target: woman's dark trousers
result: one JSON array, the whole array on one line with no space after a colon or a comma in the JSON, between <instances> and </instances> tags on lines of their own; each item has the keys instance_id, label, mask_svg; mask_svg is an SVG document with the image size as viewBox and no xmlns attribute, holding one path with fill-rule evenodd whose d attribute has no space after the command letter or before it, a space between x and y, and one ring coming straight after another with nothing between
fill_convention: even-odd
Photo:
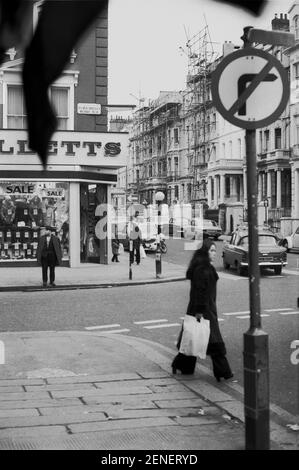
<instances>
[{"instance_id":1,"label":"woman's dark trousers","mask_svg":"<svg viewBox=\"0 0 299 470\"><path fill-rule=\"evenodd\" d=\"M212 354L211 356L213 367L213 372L215 377L218 378L222 378L222 377L226 379L231 377L232 376L232 372L228 362L226 356L222 354Z\"/></svg>"}]
</instances>

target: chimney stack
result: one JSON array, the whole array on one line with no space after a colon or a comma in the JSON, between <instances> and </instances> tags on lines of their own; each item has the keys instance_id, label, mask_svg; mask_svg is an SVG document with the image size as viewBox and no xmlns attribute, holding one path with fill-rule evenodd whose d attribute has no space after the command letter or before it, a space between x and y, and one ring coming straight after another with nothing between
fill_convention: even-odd
<instances>
[{"instance_id":1,"label":"chimney stack","mask_svg":"<svg viewBox=\"0 0 299 470\"><path fill-rule=\"evenodd\" d=\"M289 21L287 17L287 14L284 14L284 16L281 12L279 19L277 14L275 14L275 18L272 21L272 30L277 30L289 32Z\"/></svg>"}]
</instances>

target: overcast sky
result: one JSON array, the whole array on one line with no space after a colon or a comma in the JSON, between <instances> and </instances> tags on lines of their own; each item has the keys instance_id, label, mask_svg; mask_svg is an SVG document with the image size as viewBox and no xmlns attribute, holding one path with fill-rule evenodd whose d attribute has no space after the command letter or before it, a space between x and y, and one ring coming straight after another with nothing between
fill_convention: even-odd
<instances>
[{"instance_id":1,"label":"overcast sky","mask_svg":"<svg viewBox=\"0 0 299 470\"><path fill-rule=\"evenodd\" d=\"M244 26L252 26L265 29L271 29L271 22L275 14L286 13L296 0L269 0L261 15L257 17L240 8L224 5L214 0L109 0L109 104L138 104L138 100L133 98L130 93L138 97L143 97L153 99L157 98L160 90L180 90L184 88L188 66L186 42L208 25L211 39L214 43L215 50L222 51L222 43L226 40L242 46L241 36Z\"/></svg>"}]
</instances>

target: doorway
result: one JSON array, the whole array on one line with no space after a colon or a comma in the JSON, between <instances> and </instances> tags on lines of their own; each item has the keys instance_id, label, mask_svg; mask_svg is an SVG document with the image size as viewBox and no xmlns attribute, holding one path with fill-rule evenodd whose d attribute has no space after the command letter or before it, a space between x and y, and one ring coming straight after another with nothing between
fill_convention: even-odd
<instances>
[{"instance_id":1,"label":"doorway","mask_svg":"<svg viewBox=\"0 0 299 470\"><path fill-rule=\"evenodd\" d=\"M96 235L96 224L108 214L104 213L102 216L96 215L96 210L99 205L107 203L107 185L99 184L80 183L80 259L81 263L92 263L107 264L107 228L104 233L104 237L98 238Z\"/></svg>"}]
</instances>

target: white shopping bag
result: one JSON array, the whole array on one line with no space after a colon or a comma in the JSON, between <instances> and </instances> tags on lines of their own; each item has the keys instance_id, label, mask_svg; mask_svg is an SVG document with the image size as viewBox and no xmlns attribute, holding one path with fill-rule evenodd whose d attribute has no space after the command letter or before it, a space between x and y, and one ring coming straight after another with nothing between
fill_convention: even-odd
<instances>
[{"instance_id":1,"label":"white shopping bag","mask_svg":"<svg viewBox=\"0 0 299 470\"><path fill-rule=\"evenodd\" d=\"M206 359L206 353L208 345L210 333L210 321L203 318L201 318L200 322L193 316L189 315L185 315L183 323L183 332L179 352L186 355L190 356L197 356L202 359Z\"/></svg>"},{"instance_id":2,"label":"white shopping bag","mask_svg":"<svg viewBox=\"0 0 299 470\"><path fill-rule=\"evenodd\" d=\"M144 249L143 245L140 245L140 257L142 258L146 258L147 256Z\"/></svg>"},{"instance_id":3,"label":"white shopping bag","mask_svg":"<svg viewBox=\"0 0 299 470\"><path fill-rule=\"evenodd\" d=\"M119 246L119 254L123 254L124 252L124 247L122 243L120 243Z\"/></svg>"}]
</instances>

